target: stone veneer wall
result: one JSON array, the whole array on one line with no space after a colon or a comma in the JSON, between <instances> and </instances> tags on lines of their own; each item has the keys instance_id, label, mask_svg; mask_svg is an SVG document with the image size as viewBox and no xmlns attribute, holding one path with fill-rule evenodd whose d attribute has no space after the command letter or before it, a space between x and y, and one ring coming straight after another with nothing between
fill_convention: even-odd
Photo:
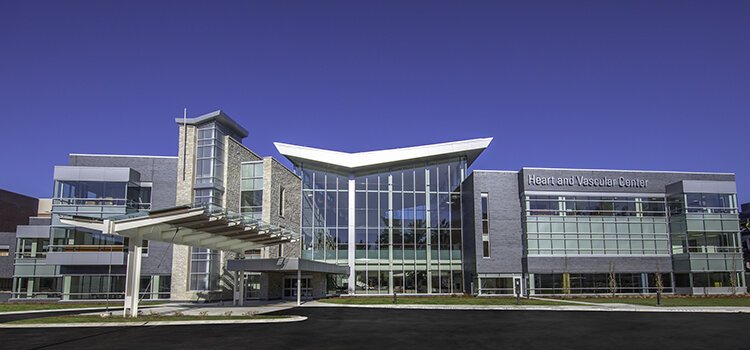
<instances>
[{"instance_id":1,"label":"stone veneer wall","mask_svg":"<svg viewBox=\"0 0 750 350\"><path fill-rule=\"evenodd\" d=\"M283 286L283 273L261 273L260 281L261 289L259 292L259 298L262 300L269 300L278 299L282 298Z\"/></svg>"},{"instance_id":2,"label":"stone veneer wall","mask_svg":"<svg viewBox=\"0 0 750 350\"><path fill-rule=\"evenodd\" d=\"M267 222L299 232L300 226L301 179L290 170L271 157L263 158L264 173L263 220ZM173 249L172 264L171 296L172 300L195 300L231 298L233 286L233 275L225 269L227 260L235 258L236 254L223 251L220 284L221 292L213 293L188 291L190 247L176 244ZM230 211L239 212L241 191L241 162L262 160L259 156L233 138L225 136L225 169L223 206ZM184 126L179 125L178 171L176 205L191 205L193 200L194 175L196 144L196 126L187 125L187 143L184 138ZM299 257L299 242L284 244L283 255L289 257ZM283 280L278 276L267 276L268 282L279 288L270 288L279 291L279 295L265 295L261 298L279 298ZM282 186L285 190L284 204L285 208L284 217L279 216L279 196ZM270 257L279 256L278 247L270 247L265 250L264 255ZM187 147L187 152L183 153L183 147ZM183 168L186 174L183 180Z\"/></svg>"},{"instance_id":3,"label":"stone veneer wall","mask_svg":"<svg viewBox=\"0 0 750 350\"><path fill-rule=\"evenodd\" d=\"M184 134L185 130L185 126L181 125L179 127L178 159L178 163L176 201L176 205L191 205L193 200L192 191L195 183L194 174L194 170L196 159L196 134L197 128L192 125L187 125L187 139L185 140ZM186 152L183 152L187 146ZM183 179L183 170L185 175Z\"/></svg>"},{"instance_id":4,"label":"stone veneer wall","mask_svg":"<svg viewBox=\"0 0 750 350\"><path fill-rule=\"evenodd\" d=\"M239 213L240 209L241 185L241 162L258 161L262 159L259 156L240 143L232 138L228 137L225 141L226 148L225 153L225 185L224 206L227 210Z\"/></svg>"},{"instance_id":5,"label":"stone veneer wall","mask_svg":"<svg viewBox=\"0 0 750 350\"><path fill-rule=\"evenodd\" d=\"M294 231L299 234L300 230L301 184L301 179L289 169L272 157L263 158L264 180L263 211L263 220L272 224L280 226ZM282 254L279 254L277 246L267 248L266 257L277 257L281 255L285 257L299 257L299 242L283 244ZM284 199L284 217L279 215L279 204L280 191L283 186L285 192Z\"/></svg>"},{"instance_id":6,"label":"stone veneer wall","mask_svg":"<svg viewBox=\"0 0 750 350\"><path fill-rule=\"evenodd\" d=\"M222 252L221 261L220 292L207 293L200 291L188 291L190 246L175 245L173 257L173 262L171 290L172 300L183 300L226 299L232 297L233 283L233 274L226 270L226 261L235 258L237 254L230 252ZM223 207L228 211L240 212L241 180L241 162L260 161L260 157L232 137L225 136L224 181L225 191L222 199ZM183 126L180 126L179 140L177 196L177 205L191 205L193 200L194 175L196 144L196 126L187 125L187 150L186 155L187 163L182 159L184 141ZM182 177L183 166L185 167L186 175L184 181Z\"/></svg>"},{"instance_id":7,"label":"stone veneer wall","mask_svg":"<svg viewBox=\"0 0 750 350\"><path fill-rule=\"evenodd\" d=\"M186 131L184 125L180 125L179 128L177 188L176 195L176 205L191 205L193 200L192 192L195 180L194 175L196 144L196 134L197 128L192 125L187 125ZM188 271L189 261L189 247L184 245L179 245L175 244L173 247L172 258L172 269L170 298L173 300L191 300L196 297L188 292L189 275ZM187 138L185 138L185 130L187 133Z\"/></svg>"}]
</instances>

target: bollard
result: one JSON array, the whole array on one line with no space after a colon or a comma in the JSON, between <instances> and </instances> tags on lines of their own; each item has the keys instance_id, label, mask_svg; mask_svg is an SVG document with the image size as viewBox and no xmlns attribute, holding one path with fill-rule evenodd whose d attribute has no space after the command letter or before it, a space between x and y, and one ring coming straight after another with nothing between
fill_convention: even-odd
<instances>
[{"instance_id":1,"label":"bollard","mask_svg":"<svg viewBox=\"0 0 750 350\"><path fill-rule=\"evenodd\" d=\"M661 291L657 291L656 296L657 301L657 305L661 305Z\"/></svg>"},{"instance_id":2,"label":"bollard","mask_svg":"<svg viewBox=\"0 0 750 350\"><path fill-rule=\"evenodd\" d=\"M393 304L397 304L397 295L395 291L393 294Z\"/></svg>"}]
</instances>

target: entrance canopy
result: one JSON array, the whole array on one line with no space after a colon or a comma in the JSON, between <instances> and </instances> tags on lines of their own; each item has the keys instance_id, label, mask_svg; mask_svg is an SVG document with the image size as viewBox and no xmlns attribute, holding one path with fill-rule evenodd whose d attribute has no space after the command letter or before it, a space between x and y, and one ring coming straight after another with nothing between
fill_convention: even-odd
<instances>
[{"instance_id":1,"label":"entrance canopy","mask_svg":"<svg viewBox=\"0 0 750 350\"><path fill-rule=\"evenodd\" d=\"M230 251L242 254L246 251L289 242L294 242L299 235L290 230L218 208L203 206L198 207L180 206L171 208L146 212L141 212L103 219L75 216L68 216L60 218L62 223L135 239L159 241L215 250Z\"/></svg>"},{"instance_id":2,"label":"entrance canopy","mask_svg":"<svg viewBox=\"0 0 750 350\"><path fill-rule=\"evenodd\" d=\"M296 241L297 234L287 229L211 206L192 207L188 206L180 206L167 209L135 213L103 219L75 216L64 216L59 220L64 224L100 231L105 234L117 235L129 238L128 249L124 307L123 312L124 316L137 317L138 313L140 275L142 254L142 240L149 240L166 242L215 250L230 251L242 254L247 250ZM240 279L240 283L235 283L235 300L237 300L237 289L242 283Z\"/></svg>"}]
</instances>

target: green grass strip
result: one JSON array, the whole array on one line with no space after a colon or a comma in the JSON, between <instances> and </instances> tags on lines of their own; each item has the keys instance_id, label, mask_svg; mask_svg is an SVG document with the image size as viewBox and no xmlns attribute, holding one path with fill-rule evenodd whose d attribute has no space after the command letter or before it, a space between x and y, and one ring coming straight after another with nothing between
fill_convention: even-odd
<instances>
[{"instance_id":1,"label":"green grass strip","mask_svg":"<svg viewBox=\"0 0 750 350\"><path fill-rule=\"evenodd\" d=\"M703 297L699 296L691 297L668 297L662 297L662 304L659 306L676 307L686 306L707 307L713 306L720 307L750 307L750 297L744 296L715 296ZM573 297L564 299L567 300L596 303L613 303L652 306L658 306L655 297Z\"/></svg>"},{"instance_id":2,"label":"green grass strip","mask_svg":"<svg viewBox=\"0 0 750 350\"><path fill-rule=\"evenodd\" d=\"M80 308L105 308L107 305L103 303L18 303L12 302L10 303L0 303L0 312L26 311L43 310L77 309ZM123 308L123 301L115 302L114 301L109 303L109 308ZM143 302L139 305L146 306L163 304L163 302L155 302L143 303Z\"/></svg>"}]
</instances>

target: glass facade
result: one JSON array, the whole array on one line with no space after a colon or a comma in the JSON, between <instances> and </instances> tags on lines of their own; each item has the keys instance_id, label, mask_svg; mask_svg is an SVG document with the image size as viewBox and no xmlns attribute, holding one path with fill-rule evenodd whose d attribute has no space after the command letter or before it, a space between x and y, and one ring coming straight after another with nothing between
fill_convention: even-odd
<instances>
[{"instance_id":1,"label":"glass facade","mask_svg":"<svg viewBox=\"0 0 750 350\"><path fill-rule=\"evenodd\" d=\"M555 195L539 196L525 196L525 220L528 255L669 255L669 233L665 199L660 197L609 197L559 196Z\"/></svg>"},{"instance_id":2,"label":"glass facade","mask_svg":"<svg viewBox=\"0 0 750 350\"><path fill-rule=\"evenodd\" d=\"M195 291L206 291L217 290L219 287L219 269L221 256L221 252L202 248L192 247L190 257L190 282L189 289Z\"/></svg>"},{"instance_id":3,"label":"glass facade","mask_svg":"<svg viewBox=\"0 0 750 350\"><path fill-rule=\"evenodd\" d=\"M197 205L205 205L222 207L224 191L223 184L224 172L225 132L219 124L212 122L197 127L195 177L195 185L193 202ZM189 289L196 291L206 291L218 289L221 260L221 252L202 248L193 247L190 252L189 279Z\"/></svg>"},{"instance_id":4,"label":"glass facade","mask_svg":"<svg viewBox=\"0 0 750 350\"><path fill-rule=\"evenodd\" d=\"M531 289L534 294L630 294L640 294L655 293L660 289L664 292L672 292L672 287L670 274L666 273L570 273L559 273L557 274L532 274L531 281Z\"/></svg>"},{"instance_id":5,"label":"glass facade","mask_svg":"<svg viewBox=\"0 0 750 350\"><path fill-rule=\"evenodd\" d=\"M224 142L225 133L217 123L208 123L197 128L196 162L195 167L195 180L194 203L199 204L217 206L221 207L223 202L224 154L225 147Z\"/></svg>"},{"instance_id":6,"label":"glass facade","mask_svg":"<svg viewBox=\"0 0 750 350\"><path fill-rule=\"evenodd\" d=\"M675 262L675 271L676 287L695 288L722 288L733 289L735 293L739 287L743 287L743 279L741 275L743 264L738 221L736 195L723 193L681 193L668 196L672 252Z\"/></svg>"},{"instance_id":7,"label":"glass facade","mask_svg":"<svg viewBox=\"0 0 750 350\"><path fill-rule=\"evenodd\" d=\"M341 174L323 171L313 168L297 167L303 178L302 216L303 257L344 265L354 261L354 285L348 288L358 294L414 293L442 293L463 292L462 263L461 183L466 174L466 159L455 160L398 169L390 169L365 175Z\"/></svg>"},{"instance_id":8,"label":"glass facade","mask_svg":"<svg viewBox=\"0 0 750 350\"><path fill-rule=\"evenodd\" d=\"M224 163L223 165L224 149L224 138L225 134L219 125L214 123L210 123L198 127L196 155L196 170L195 174L196 184L212 184L220 187L223 183Z\"/></svg>"}]
</instances>

